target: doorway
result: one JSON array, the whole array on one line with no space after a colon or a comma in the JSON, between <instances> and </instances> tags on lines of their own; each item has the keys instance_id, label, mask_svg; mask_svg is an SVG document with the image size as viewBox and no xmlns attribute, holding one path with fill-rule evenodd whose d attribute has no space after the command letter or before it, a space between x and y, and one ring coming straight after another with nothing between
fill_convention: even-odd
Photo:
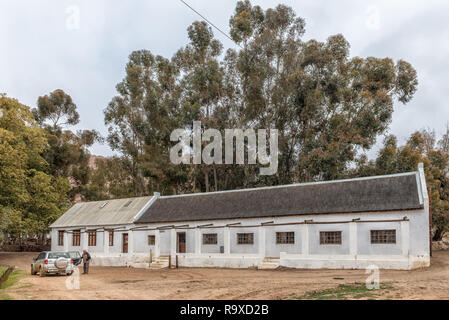
<instances>
[{"instance_id":1,"label":"doorway","mask_svg":"<svg viewBox=\"0 0 449 320\"><path fill-rule=\"evenodd\" d=\"M123 233L122 238L123 238L122 243L122 252L124 253L128 253L128 233Z\"/></svg>"},{"instance_id":2,"label":"doorway","mask_svg":"<svg viewBox=\"0 0 449 320\"><path fill-rule=\"evenodd\" d=\"M184 232L178 232L177 235L177 252L180 253L186 253L186 233Z\"/></svg>"}]
</instances>

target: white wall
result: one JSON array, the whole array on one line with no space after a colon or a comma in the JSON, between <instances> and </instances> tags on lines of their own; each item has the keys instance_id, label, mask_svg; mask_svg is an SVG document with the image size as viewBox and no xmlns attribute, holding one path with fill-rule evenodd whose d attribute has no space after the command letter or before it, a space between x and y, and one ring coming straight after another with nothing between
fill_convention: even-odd
<instances>
[{"instance_id":1,"label":"white wall","mask_svg":"<svg viewBox=\"0 0 449 320\"><path fill-rule=\"evenodd\" d=\"M312 224L314 223L274 226L264 225L265 235L264 250L262 257L278 257L285 256L280 260L288 266L299 267L359 267L364 263L354 264L352 260L357 259L364 261L364 256L381 257L379 264L386 267L399 268L412 268L429 265L429 238L427 209L407 211L380 212L349 214L335 214L239 219L241 226L257 225L257 227L230 227L230 255L220 254L220 246L225 246L224 237L224 228L200 228L201 254L195 253L196 228L188 229L176 229L175 232L186 232L186 245L187 255L180 255L180 264L187 266L200 266L204 263L210 266L246 266L260 263L260 224L264 222L285 223L298 222L313 219L313 222L336 222L341 221L343 223ZM148 234L157 234L154 230L143 230L135 229L133 233L133 246L135 254L144 254L148 256L150 251L155 252L154 246L149 246L147 238ZM396 229L396 244L370 244L370 230L381 230L384 229ZM319 231L342 231L342 245L319 245ZM171 251L171 229L160 230L160 255L169 255ZM121 253L122 243L122 232L114 232L114 246L109 248L108 256L125 256ZM276 245L276 232L295 232L295 244ZM399 220L407 217L410 221L398 222L353 222L354 230L352 236L355 241L351 252L350 223L345 223L353 219L370 220ZM212 223L218 227L237 222L229 219L227 220L187 222L180 222L175 225L183 225L187 224L191 227ZM97 231L97 247L88 247L89 252L97 256L104 256L103 239L103 232ZM237 245L237 233L254 233L254 245ZM218 241L217 245L202 245L202 237L203 233L217 233ZM64 247L57 247L57 229L53 229L52 234L52 250L64 251ZM72 235L68 234L68 250L82 250L82 242L80 247L72 247ZM161 224L147 224L146 228L161 228ZM304 256L307 252L303 252L304 247L308 251L307 259L313 259L305 264ZM303 243L305 227L308 231L307 243ZM408 260L401 259L406 256ZM342 262L340 258L347 259ZM326 261L330 258L333 262ZM127 228L133 227L129 224Z\"/></svg>"}]
</instances>

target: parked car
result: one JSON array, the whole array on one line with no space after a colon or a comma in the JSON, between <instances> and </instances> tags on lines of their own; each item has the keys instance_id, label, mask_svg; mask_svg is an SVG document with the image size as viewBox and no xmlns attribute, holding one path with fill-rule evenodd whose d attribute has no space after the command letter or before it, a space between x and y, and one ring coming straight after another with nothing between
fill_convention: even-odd
<instances>
[{"instance_id":1,"label":"parked car","mask_svg":"<svg viewBox=\"0 0 449 320\"><path fill-rule=\"evenodd\" d=\"M75 267L71 258L68 252L43 251L34 259L31 265L31 274L34 275L39 273L40 276L44 276L47 274L60 274L71 275Z\"/></svg>"},{"instance_id":2,"label":"parked car","mask_svg":"<svg viewBox=\"0 0 449 320\"><path fill-rule=\"evenodd\" d=\"M78 266L81 262L82 261L82 257L80 253L77 251L70 251L68 252L70 256L70 257L73 261L74 266Z\"/></svg>"}]
</instances>

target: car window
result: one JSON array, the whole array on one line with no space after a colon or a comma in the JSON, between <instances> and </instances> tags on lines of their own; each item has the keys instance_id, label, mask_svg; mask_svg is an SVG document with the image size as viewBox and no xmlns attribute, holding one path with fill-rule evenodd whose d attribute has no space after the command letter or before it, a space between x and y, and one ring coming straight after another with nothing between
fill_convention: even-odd
<instances>
[{"instance_id":1,"label":"car window","mask_svg":"<svg viewBox=\"0 0 449 320\"><path fill-rule=\"evenodd\" d=\"M71 252L69 252L70 258L76 258L74 259L79 258L81 257L81 256L79 252L75 251Z\"/></svg>"},{"instance_id":2,"label":"car window","mask_svg":"<svg viewBox=\"0 0 449 320\"><path fill-rule=\"evenodd\" d=\"M41 260L45 258L45 253L40 253L38 257L36 258L39 260Z\"/></svg>"},{"instance_id":3,"label":"car window","mask_svg":"<svg viewBox=\"0 0 449 320\"><path fill-rule=\"evenodd\" d=\"M48 253L48 259L57 259L61 257L65 258L69 258L69 257L68 253L64 252L52 252Z\"/></svg>"}]
</instances>

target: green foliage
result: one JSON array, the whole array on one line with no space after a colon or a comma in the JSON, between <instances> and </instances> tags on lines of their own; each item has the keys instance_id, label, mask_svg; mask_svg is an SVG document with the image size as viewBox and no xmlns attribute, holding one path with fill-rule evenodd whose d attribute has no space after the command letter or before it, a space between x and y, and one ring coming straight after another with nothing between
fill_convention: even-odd
<instances>
[{"instance_id":1,"label":"green foliage","mask_svg":"<svg viewBox=\"0 0 449 320\"><path fill-rule=\"evenodd\" d=\"M155 185L169 193L219 190L261 185L271 185L339 178L344 175L349 164L355 160L357 150L371 148L378 136L386 131L391 120L394 99L406 103L412 99L417 86L417 73L410 64L402 60L395 62L389 58L367 57L350 57L350 43L340 34L330 36L324 43L316 40L303 41L305 21L288 6L280 5L266 10L246 0L237 2L235 10L229 21L231 37L242 47L238 50L228 49L222 57L222 44L214 38L212 30L205 22L195 22L186 30L189 42L169 60L144 50L131 53L126 69L126 77L117 86L118 95L112 99L105 111L105 122L109 129L108 142L113 149L120 151L130 163L130 174L135 195L147 194ZM233 166L229 165L171 166L168 160L168 150L172 144L167 137L173 128L190 128L193 120L201 120L204 129L213 128L222 131L226 128L276 128L279 132L279 169L277 175L261 178L257 173L260 165Z\"/></svg>"},{"instance_id":2,"label":"green foliage","mask_svg":"<svg viewBox=\"0 0 449 320\"><path fill-rule=\"evenodd\" d=\"M29 108L21 104L16 100L5 97L0 97L0 105L3 115L0 120L0 232L8 232L12 237L17 238L29 233L36 234L48 231L48 226L67 208L67 200L66 195L68 188L68 179L54 177L48 173L49 167L43 156L47 146L46 131L38 127Z\"/></svg>"},{"instance_id":3,"label":"green foliage","mask_svg":"<svg viewBox=\"0 0 449 320\"><path fill-rule=\"evenodd\" d=\"M8 288L12 286L18 282L21 278L25 276L26 273L22 270L14 270L9 276L7 280L0 286L0 290L3 290ZM7 296L6 295L5 300L9 300ZM0 293L4 294L1 291L0 292Z\"/></svg>"},{"instance_id":4,"label":"green foliage","mask_svg":"<svg viewBox=\"0 0 449 320\"><path fill-rule=\"evenodd\" d=\"M48 95L42 96L38 98L37 109L32 109L37 121L42 124L49 120L55 129L59 125L63 125L67 124L74 125L79 122L79 115L76 110L76 106L73 102L71 97L62 90L58 89ZM66 121L62 123L59 121Z\"/></svg>"}]
</instances>

